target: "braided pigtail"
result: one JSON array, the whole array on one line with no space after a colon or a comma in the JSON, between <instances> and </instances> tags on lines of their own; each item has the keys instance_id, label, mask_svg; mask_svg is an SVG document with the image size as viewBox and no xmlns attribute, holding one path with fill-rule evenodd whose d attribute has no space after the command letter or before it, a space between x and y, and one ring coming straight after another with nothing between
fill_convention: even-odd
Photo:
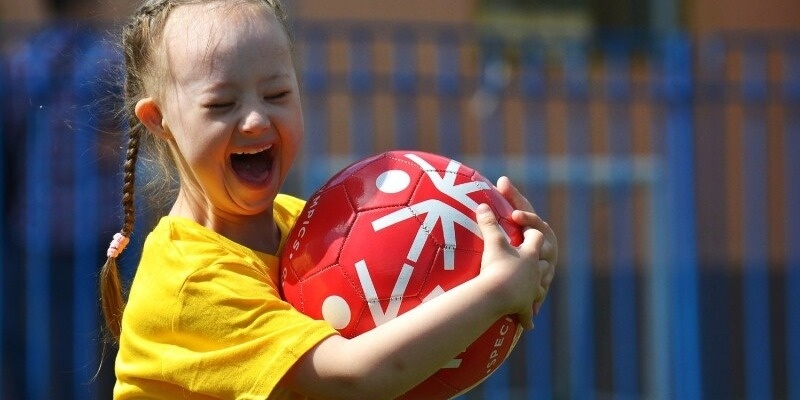
<instances>
[{"instance_id":1,"label":"braided pigtail","mask_svg":"<svg viewBox=\"0 0 800 400\"><path fill-rule=\"evenodd\" d=\"M132 233L135 219L134 199L135 181L135 167L138 156L140 133L138 129L131 129L124 168L123 198L122 202L124 214L124 222L121 231L114 235L107 252L107 259L101 270L100 277L100 289L102 309L108 331L115 342L119 340L122 315L125 305L122 293L122 286L118 267L116 259L126 246Z\"/></svg>"},{"instance_id":2,"label":"braided pigtail","mask_svg":"<svg viewBox=\"0 0 800 400\"><path fill-rule=\"evenodd\" d=\"M125 68L123 91L129 128L127 148L123 171L122 205L124 214L123 227L114 236L107 251L107 259L100 272L99 280L101 304L106 327L106 343L117 343L120 337L122 317L125 306L122 283L117 259L129 241L133 230L135 219L134 197L135 189L135 174L140 144L146 132L144 127L135 115L135 103L145 95L145 79L153 74L147 67L153 58L153 45L168 11L169 0L151 0L144 3L137 11L129 23L122 31L122 51L124 55Z\"/></svg>"}]
</instances>

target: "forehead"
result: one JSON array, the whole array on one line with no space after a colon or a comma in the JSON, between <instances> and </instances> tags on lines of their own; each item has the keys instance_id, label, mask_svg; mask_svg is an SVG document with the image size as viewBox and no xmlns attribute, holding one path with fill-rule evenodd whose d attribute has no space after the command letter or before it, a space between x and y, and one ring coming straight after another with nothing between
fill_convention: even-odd
<instances>
[{"instance_id":1,"label":"forehead","mask_svg":"<svg viewBox=\"0 0 800 400\"><path fill-rule=\"evenodd\" d=\"M218 1L205 4L185 5L172 10L164 28L163 41L168 63L171 67L180 66L191 66L182 70L187 72L210 73L229 66L241 65L254 62L256 58L269 54L274 62L276 55L289 55L290 51L289 39L282 25L272 11L262 4L251 2Z\"/></svg>"}]
</instances>

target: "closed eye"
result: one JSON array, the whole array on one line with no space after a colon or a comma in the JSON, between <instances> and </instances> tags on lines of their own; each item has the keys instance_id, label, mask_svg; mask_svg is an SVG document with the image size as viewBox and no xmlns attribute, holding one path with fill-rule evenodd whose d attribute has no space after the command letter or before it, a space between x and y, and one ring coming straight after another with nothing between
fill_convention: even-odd
<instances>
[{"instance_id":1,"label":"closed eye","mask_svg":"<svg viewBox=\"0 0 800 400\"><path fill-rule=\"evenodd\" d=\"M278 100L283 98L289 95L290 91L280 91L282 92L278 92L270 94L265 96L265 100Z\"/></svg>"},{"instance_id":2,"label":"closed eye","mask_svg":"<svg viewBox=\"0 0 800 400\"><path fill-rule=\"evenodd\" d=\"M223 109L231 107L235 103L231 102L219 102L217 103L210 103L205 105L204 107L210 109Z\"/></svg>"}]
</instances>

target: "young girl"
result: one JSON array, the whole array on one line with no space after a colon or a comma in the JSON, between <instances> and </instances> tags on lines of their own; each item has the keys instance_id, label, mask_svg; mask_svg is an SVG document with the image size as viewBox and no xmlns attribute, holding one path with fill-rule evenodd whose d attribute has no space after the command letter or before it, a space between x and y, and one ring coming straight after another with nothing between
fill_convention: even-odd
<instances>
[{"instance_id":1,"label":"young girl","mask_svg":"<svg viewBox=\"0 0 800 400\"><path fill-rule=\"evenodd\" d=\"M550 228L534 214L531 205L504 177L498 181L498 188L517 209L511 218L527 228L521 247L509 246L488 206L478 206L477 217L485 242L481 275L413 310L354 339L345 339L326 323L306 317L280 298L277 286L278 257L282 243L305 203L279 192L303 139L303 123L298 86L282 9L276 0L149 0L141 6L123 33L126 66L125 89L131 120L123 199L126 221L112 243L101 276L101 293L107 327L119 345L114 398L197 399L393 398L409 390L451 360L501 316L514 313L529 328L552 280L557 254L555 238ZM180 185L173 207L148 236L126 304L123 299L115 259L128 241L133 225L133 178L140 142L151 146L177 169Z\"/></svg>"}]
</instances>

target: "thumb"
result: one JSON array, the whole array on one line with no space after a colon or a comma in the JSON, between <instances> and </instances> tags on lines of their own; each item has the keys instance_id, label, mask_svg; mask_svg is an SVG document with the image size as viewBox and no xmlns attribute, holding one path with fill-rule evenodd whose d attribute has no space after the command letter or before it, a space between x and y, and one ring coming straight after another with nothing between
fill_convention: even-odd
<instances>
[{"instance_id":1,"label":"thumb","mask_svg":"<svg viewBox=\"0 0 800 400\"><path fill-rule=\"evenodd\" d=\"M485 243L493 241L505 241L505 237L495 215L490 207L486 204L482 203L476 209L476 220L484 241Z\"/></svg>"}]
</instances>

